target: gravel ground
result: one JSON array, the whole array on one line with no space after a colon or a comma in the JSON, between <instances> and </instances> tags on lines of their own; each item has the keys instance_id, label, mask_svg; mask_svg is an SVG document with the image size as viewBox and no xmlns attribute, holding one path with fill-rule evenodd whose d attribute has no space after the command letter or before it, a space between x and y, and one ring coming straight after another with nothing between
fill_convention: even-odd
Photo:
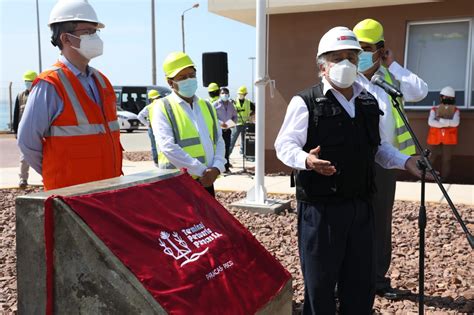
<instances>
[{"instance_id":1,"label":"gravel ground","mask_svg":"<svg viewBox=\"0 0 474 315\"><path fill-rule=\"evenodd\" d=\"M425 309L426 314L474 314L474 255L468 244L466 239L448 206L441 204L427 204L428 222L426 234ZM242 210L229 209L229 211L252 232L261 243L289 270L293 277L294 298L293 296L294 314L298 314L303 300L303 283L297 254L296 213L286 212L279 215L261 215ZM418 258L418 231L417 224L418 204L413 202L397 202L394 207L394 244L393 262L390 271L393 286L417 292ZM0 258L0 313L11 313L16 311L15 227L14 200L16 196L40 190L37 188L24 191L15 189L9 190L0 190L0 243L1 247ZM418 309L415 295L399 301L389 301L377 297L374 306L376 314L416 314ZM474 212L472 206L456 205L470 231L474 231ZM244 193L219 193L216 198L225 206L244 197ZM284 199L295 197L285 195L276 197ZM292 206L295 210L296 204L293 200Z\"/></svg>"},{"instance_id":2,"label":"gravel ground","mask_svg":"<svg viewBox=\"0 0 474 315\"><path fill-rule=\"evenodd\" d=\"M151 151L146 151L130 152L124 151L123 154L123 158L126 160L137 162L138 161L152 161L152 158Z\"/></svg>"}]
</instances>

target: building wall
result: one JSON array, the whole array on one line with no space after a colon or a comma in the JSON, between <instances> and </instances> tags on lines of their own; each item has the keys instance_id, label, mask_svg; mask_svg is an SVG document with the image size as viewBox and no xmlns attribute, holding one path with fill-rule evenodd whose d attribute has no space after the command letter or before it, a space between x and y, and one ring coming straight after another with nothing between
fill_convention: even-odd
<instances>
[{"instance_id":1,"label":"building wall","mask_svg":"<svg viewBox=\"0 0 474 315\"><path fill-rule=\"evenodd\" d=\"M474 16L474 8L471 0L451 0L445 2L345 10L275 15L270 16L269 65L269 73L272 79L276 80L277 92L272 100L267 92L266 119L266 172L289 171L276 157L273 145L284 117L287 105L291 99L297 92L318 82L318 77L316 63L316 53L319 40L326 31L335 26L345 26L352 28L358 22L366 18L375 18L384 25L385 33L386 47L392 50L398 63L404 65L404 57L407 23L411 21L446 19ZM470 110L462 110L458 145L454 148L453 155L452 176L448 179L453 182L474 183L474 108ZM408 116L423 147L426 147L428 109L421 110L408 110Z\"/></svg>"}]
</instances>

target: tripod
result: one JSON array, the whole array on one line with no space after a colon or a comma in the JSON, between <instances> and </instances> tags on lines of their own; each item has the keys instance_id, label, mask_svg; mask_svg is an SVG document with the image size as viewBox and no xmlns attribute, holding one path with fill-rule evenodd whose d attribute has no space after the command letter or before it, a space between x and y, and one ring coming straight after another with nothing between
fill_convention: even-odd
<instances>
[{"instance_id":1,"label":"tripod","mask_svg":"<svg viewBox=\"0 0 474 315\"><path fill-rule=\"evenodd\" d=\"M242 153L243 151L242 158L242 171L234 173L234 174L238 175L242 174L246 174L251 178L253 178L253 174L246 170L245 164L247 156L247 149L246 138L248 134L249 124L243 124L242 136L241 137Z\"/></svg>"},{"instance_id":2,"label":"tripod","mask_svg":"<svg viewBox=\"0 0 474 315\"><path fill-rule=\"evenodd\" d=\"M392 96L392 103L399 115L402 119L413 140L418 151L422 153L421 159L417 161L417 166L421 173L421 191L418 224L420 232L419 235L419 308L419 314L424 314L424 267L425 245L425 232L427 220L425 202L425 187L427 171L431 173L448 203L455 217L463 230L472 249L474 249L474 238L467 228L447 192L443 186L440 178L432 166L429 160L430 151L427 149L423 149L411 127L407 119L403 113L397 98Z\"/></svg>"}]
</instances>

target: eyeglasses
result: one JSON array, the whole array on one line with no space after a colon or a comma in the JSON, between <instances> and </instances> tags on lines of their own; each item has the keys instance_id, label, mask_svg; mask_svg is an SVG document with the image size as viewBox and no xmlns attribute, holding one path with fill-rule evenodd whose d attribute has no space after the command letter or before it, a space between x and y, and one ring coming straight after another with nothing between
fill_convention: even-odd
<instances>
[{"instance_id":1,"label":"eyeglasses","mask_svg":"<svg viewBox=\"0 0 474 315\"><path fill-rule=\"evenodd\" d=\"M181 81L191 78L196 78L196 72L192 73L187 74L189 75L180 75L179 77L177 76L173 78L173 81Z\"/></svg>"},{"instance_id":2,"label":"eyeglasses","mask_svg":"<svg viewBox=\"0 0 474 315\"><path fill-rule=\"evenodd\" d=\"M95 33L100 34L100 30L95 28L87 28L83 29L80 29L74 30L69 33L71 33L82 32L80 31L85 32L79 35L88 35L97 34Z\"/></svg>"}]
</instances>

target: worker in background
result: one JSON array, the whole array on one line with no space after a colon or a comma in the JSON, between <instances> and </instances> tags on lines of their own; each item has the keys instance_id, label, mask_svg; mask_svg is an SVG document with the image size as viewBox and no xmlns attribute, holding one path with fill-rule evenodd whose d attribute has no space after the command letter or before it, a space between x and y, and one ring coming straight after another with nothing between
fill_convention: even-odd
<instances>
[{"instance_id":1,"label":"worker in background","mask_svg":"<svg viewBox=\"0 0 474 315\"><path fill-rule=\"evenodd\" d=\"M138 118L140 122L148 128L147 132L151 143L151 148L152 158L156 167L158 167L158 157L155 138L154 136L152 127L150 123L150 118L149 116L150 108L156 104L156 100L160 98L160 93L156 90L153 89L148 92L148 98L150 103L141 110L138 114Z\"/></svg>"},{"instance_id":2,"label":"worker in background","mask_svg":"<svg viewBox=\"0 0 474 315\"><path fill-rule=\"evenodd\" d=\"M397 110L392 104L392 97L381 88L369 82L374 75L380 76L387 82L397 87L403 93L403 98L398 100L403 111L403 102L416 102L425 98L428 92L428 85L415 74L404 68L396 62L392 52L386 45L382 25L374 19L365 19L357 24L353 29L363 50L359 56L358 71L363 74L358 77L357 82L376 98L383 113L380 119L380 133L382 140L391 144L407 157L416 153L414 142ZM386 169L376 163L375 180L377 191L373 197L373 204L375 212L376 284L376 293L386 298L395 299L408 295L410 291L392 287L387 273L391 262L392 244L392 211L395 195L397 169Z\"/></svg>"},{"instance_id":3,"label":"worker in background","mask_svg":"<svg viewBox=\"0 0 474 315\"><path fill-rule=\"evenodd\" d=\"M122 172L122 151L120 141L120 132L116 114L116 99L113 87L103 74L88 65L90 60L101 55L103 51L103 43L97 31L105 26L98 19L93 7L85 0L75 1L58 1L51 12L48 24L52 32L51 43L60 49L61 54L58 61L49 69L41 73L33 84L19 128L18 137L18 144L27 161L43 178L45 190L53 189L120 176Z\"/></svg>"},{"instance_id":4,"label":"worker in background","mask_svg":"<svg viewBox=\"0 0 474 315\"><path fill-rule=\"evenodd\" d=\"M225 160L226 158L225 171L226 173L230 172L230 167L232 167L229 160L231 140L231 127L233 127L237 121L237 114L236 110L234 106L234 101L230 97L229 93L229 89L225 87L220 87L220 96L219 100L214 103L214 107L216 108L217 116L220 125L222 129L222 136L224 140L225 146Z\"/></svg>"},{"instance_id":5,"label":"worker in background","mask_svg":"<svg viewBox=\"0 0 474 315\"><path fill-rule=\"evenodd\" d=\"M164 59L163 68L167 82L172 90L171 94L158 100L156 105L151 108L151 123L158 148L158 164L160 169L177 169L186 168L189 174L199 181L206 190L213 196L215 195L213 183L221 172L225 171L225 147L215 108L208 102L194 95L197 89L196 69L195 65L189 56L182 52L172 52Z\"/></svg>"},{"instance_id":6,"label":"worker in background","mask_svg":"<svg viewBox=\"0 0 474 315\"><path fill-rule=\"evenodd\" d=\"M246 98L247 94L247 90L246 86L241 86L237 91L238 96L234 103L237 112L238 118L236 127L232 129L232 134L230 148L230 154L231 154L240 134L241 143L240 150L240 154L242 155L244 154L245 132L245 125L251 122L251 117L255 111L255 104Z\"/></svg>"},{"instance_id":7,"label":"worker in background","mask_svg":"<svg viewBox=\"0 0 474 315\"><path fill-rule=\"evenodd\" d=\"M209 96L207 100L211 105L215 103L218 99L219 101L220 89L218 85L219 84L212 82L214 83L210 83L208 87L208 92Z\"/></svg>"},{"instance_id":8,"label":"worker in background","mask_svg":"<svg viewBox=\"0 0 474 315\"><path fill-rule=\"evenodd\" d=\"M434 162L438 157L441 161L441 176L445 178L449 177L452 152L452 147L458 143L458 128L460 121L460 111L455 105L455 92L453 88L449 86L445 86L440 93L440 98L441 104L433 107L430 111L428 122L430 127L427 140L427 144L431 146L431 157Z\"/></svg>"},{"instance_id":9,"label":"worker in background","mask_svg":"<svg viewBox=\"0 0 474 315\"><path fill-rule=\"evenodd\" d=\"M284 164L297 170L296 181L296 192L298 219L298 241L305 291L303 314L336 314L334 291L337 282L340 314L371 314L375 293L374 238L373 229L373 211L370 198L375 189L374 176L375 161L386 167L405 169L419 176L415 157L405 157L389 143L381 141L379 133L379 117L381 113L375 98L356 82L358 58L361 48L354 33L346 27L335 27L322 36L318 46L317 59L321 83L298 93L289 103L283 124L275 142L276 155Z\"/></svg>"},{"instance_id":10,"label":"worker in background","mask_svg":"<svg viewBox=\"0 0 474 315\"><path fill-rule=\"evenodd\" d=\"M12 128L16 138L17 138L19 123L21 121L22 117L33 82L36 78L38 74L34 71L30 70L24 73L23 78L25 85L25 90L19 93L16 98L15 103L13 119L13 124ZM25 159L23 154L20 150L20 170L19 177L20 179L19 184L19 188L24 189L28 186L29 168L29 164Z\"/></svg>"}]
</instances>

